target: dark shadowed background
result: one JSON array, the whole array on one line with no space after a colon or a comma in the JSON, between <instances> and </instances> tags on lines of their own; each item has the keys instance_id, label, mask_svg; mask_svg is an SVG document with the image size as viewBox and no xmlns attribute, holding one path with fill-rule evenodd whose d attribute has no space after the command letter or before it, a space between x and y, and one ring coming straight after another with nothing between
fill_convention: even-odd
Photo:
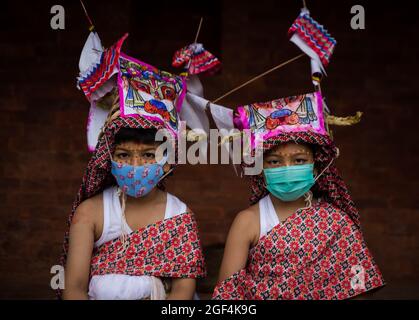
<instances>
[{"instance_id":1,"label":"dark shadowed background","mask_svg":"<svg viewBox=\"0 0 419 320\"><path fill-rule=\"evenodd\" d=\"M26 2L10 1L3 5L0 15L0 120L0 220L0 298L23 298L50 299L55 297L50 287L50 268L57 263L68 216L90 155L87 151L85 131L89 103L76 87L79 55L88 35L87 23L78 1L55 0ZM376 293L374 298L419 298L419 203L418 199L419 161L417 109L419 98L417 66L419 23L412 15L414 2L356 1L306 0L312 16L327 27L338 43L327 72L328 76L323 82L323 92L333 113L340 116L352 115L359 110L364 112L363 122L353 127L334 127L334 135L341 152L338 166L360 211L365 239L387 282L387 286ZM213 99L254 76L300 53L299 49L287 39L287 30L300 11L301 1L293 0L250 1L224 0L201 1L112 1L84 0L104 45L109 46L126 32L130 33L123 48L124 52L168 71L176 71L170 66L173 52L192 42L201 16L205 18L199 40L223 62L223 71L218 75L203 79L206 98ZM236 176L230 165L180 165L168 182L168 189L188 204L196 214L207 259L209 277L199 283L199 292L209 294L215 283L227 231L236 213L248 205L249 189L247 181ZM261 79L223 100L221 104L232 107L240 104L262 101L312 91L308 58L303 58ZM59 3L65 7L65 30L51 30L50 25L50 7ZM362 3L366 11L366 30L351 30L351 6Z\"/></svg>"}]
</instances>

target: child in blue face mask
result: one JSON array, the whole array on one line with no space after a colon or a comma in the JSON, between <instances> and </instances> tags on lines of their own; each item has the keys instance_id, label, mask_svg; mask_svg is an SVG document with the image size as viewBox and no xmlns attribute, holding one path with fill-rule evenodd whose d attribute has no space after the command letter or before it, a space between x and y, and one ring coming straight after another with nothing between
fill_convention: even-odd
<instances>
[{"instance_id":1,"label":"child in blue face mask","mask_svg":"<svg viewBox=\"0 0 419 320\"><path fill-rule=\"evenodd\" d=\"M183 202L173 195L164 191L163 180L172 170L171 165L167 163L167 155L158 160L156 154L160 143L155 141L156 129L135 128L121 127L112 140L103 135L102 145L107 149L100 148L103 158L108 155L111 163L108 181L114 181L100 193L82 202L77 208L71 225L68 257L66 266L64 298L69 299L122 300L155 299L191 299L195 296L195 278L205 276L205 266L199 238L193 214Z\"/></svg>"},{"instance_id":2,"label":"child in blue face mask","mask_svg":"<svg viewBox=\"0 0 419 320\"><path fill-rule=\"evenodd\" d=\"M103 49L97 32L91 32L83 48L80 58L78 83L90 104L87 133L89 151L93 152L83 176L81 184L68 219L68 230L65 234L60 264L65 268L65 289L57 292L59 296L68 299L124 299L128 300L147 299L196 299L195 289L196 279L206 276L205 263L195 217L187 205L163 188L163 181L175 166L175 161L168 163L167 159L176 160L179 136L181 132L181 116L189 119L192 108L182 108L187 89L185 77L166 72L123 53L121 48L127 34L109 48ZM173 152L158 158L157 151L161 145L156 142L156 133L161 134L164 129L164 136L170 140Z\"/></svg>"}]
</instances>

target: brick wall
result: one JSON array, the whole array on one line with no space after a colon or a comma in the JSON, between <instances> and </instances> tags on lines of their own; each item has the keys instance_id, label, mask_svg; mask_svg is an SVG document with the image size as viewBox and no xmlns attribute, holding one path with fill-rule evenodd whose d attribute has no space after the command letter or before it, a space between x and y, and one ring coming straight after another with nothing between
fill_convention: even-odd
<instances>
[{"instance_id":1,"label":"brick wall","mask_svg":"<svg viewBox=\"0 0 419 320\"><path fill-rule=\"evenodd\" d=\"M0 156L0 298L52 298L53 294L49 287L49 270L59 256L67 217L89 157L86 147L85 130L88 108L85 98L75 87L79 54L88 34L84 17L78 2L66 0L19 4L15 1L3 7L0 16L1 119L0 134L2 149ZM331 108L336 115L348 115L360 110L365 112L362 122L354 128L334 128L334 135L341 152L338 166L360 210L365 238L388 283L387 287L376 293L379 298L419 298L419 244L417 232L419 225L418 186L419 171L415 167L419 160L418 139L415 123L416 102L419 96L412 84L417 76L418 45L415 40L419 25L417 21L409 18L414 9L409 2L398 8L382 2L380 6L370 1L323 1L307 1L314 17L326 26L338 43L322 87ZM264 1L246 2L234 0L183 3L179 8L170 1L159 1L159 7L143 6L138 2L126 0L115 2L85 0L86 4L104 44L108 46L128 30L130 34L123 51L170 71L170 61L174 51L193 40L200 15L205 18L200 40L223 61L223 70L220 75L203 79L207 98L214 98L263 71L299 53L298 49L286 39L286 31L299 12L300 1ZM248 205L249 188L246 180L236 177L230 165L180 165L168 183L168 189L190 205L197 215L203 243L208 254L211 278L201 284L202 291L210 290L213 279L217 274L222 245L234 215ZM223 104L232 107L242 103L268 100L311 90L308 59L302 59L265 77L223 100ZM66 29L61 31L50 30L50 6L61 3L66 8ZM366 30L355 31L350 28L350 7L356 4L364 4L366 11Z\"/></svg>"}]
</instances>

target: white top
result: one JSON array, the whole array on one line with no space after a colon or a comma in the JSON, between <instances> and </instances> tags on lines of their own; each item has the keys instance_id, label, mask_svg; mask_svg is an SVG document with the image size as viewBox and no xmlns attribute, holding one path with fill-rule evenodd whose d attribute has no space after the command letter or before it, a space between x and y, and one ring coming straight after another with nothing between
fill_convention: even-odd
<instances>
[{"instance_id":1,"label":"white top","mask_svg":"<svg viewBox=\"0 0 419 320\"><path fill-rule=\"evenodd\" d=\"M276 212L269 194L263 198L259 201L260 221L260 235L259 239L263 236L265 235L274 227L280 222Z\"/></svg>"},{"instance_id":2,"label":"white top","mask_svg":"<svg viewBox=\"0 0 419 320\"><path fill-rule=\"evenodd\" d=\"M152 286L152 278L146 275L138 276L133 276L121 274L110 274L106 275L95 275L90 279L88 295L90 300L133 300L145 298L151 296ZM104 220L103 227L103 231L101 237L95 242L94 246L97 247L109 241L121 237L122 210L117 191L117 186L112 186L103 191ZM168 192L164 219L170 218L182 213L186 212L187 208L186 204ZM128 233L133 232L125 221L124 228Z\"/></svg>"}]
</instances>

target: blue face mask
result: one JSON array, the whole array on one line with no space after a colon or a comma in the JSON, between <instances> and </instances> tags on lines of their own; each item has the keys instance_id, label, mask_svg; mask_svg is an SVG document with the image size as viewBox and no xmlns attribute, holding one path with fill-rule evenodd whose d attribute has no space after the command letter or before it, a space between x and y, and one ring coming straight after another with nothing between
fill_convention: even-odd
<instances>
[{"instance_id":1,"label":"blue face mask","mask_svg":"<svg viewBox=\"0 0 419 320\"><path fill-rule=\"evenodd\" d=\"M115 178L119 186L123 192L132 197L141 197L147 195L157 184L162 178L164 174L163 166L168 158L164 157L160 162L141 166L134 166L127 164L123 164L118 162L112 161L112 167L111 172Z\"/></svg>"},{"instance_id":2,"label":"blue face mask","mask_svg":"<svg viewBox=\"0 0 419 320\"><path fill-rule=\"evenodd\" d=\"M104 135L108 151L112 163L111 172L116 180L118 185L124 193L132 197L141 197L147 195L158 183L161 179L171 172L173 168L168 171L169 172L164 173L163 167L169 157L166 154L159 162L152 164L148 164L141 166L134 166L127 164L125 164L114 161L110 150L106 134Z\"/></svg>"},{"instance_id":3,"label":"blue face mask","mask_svg":"<svg viewBox=\"0 0 419 320\"><path fill-rule=\"evenodd\" d=\"M264 173L267 190L276 197L283 201L294 201L301 197L307 192L308 192L315 182L314 173L314 164L306 164L304 165L287 166L281 167L263 169Z\"/></svg>"}]
</instances>

